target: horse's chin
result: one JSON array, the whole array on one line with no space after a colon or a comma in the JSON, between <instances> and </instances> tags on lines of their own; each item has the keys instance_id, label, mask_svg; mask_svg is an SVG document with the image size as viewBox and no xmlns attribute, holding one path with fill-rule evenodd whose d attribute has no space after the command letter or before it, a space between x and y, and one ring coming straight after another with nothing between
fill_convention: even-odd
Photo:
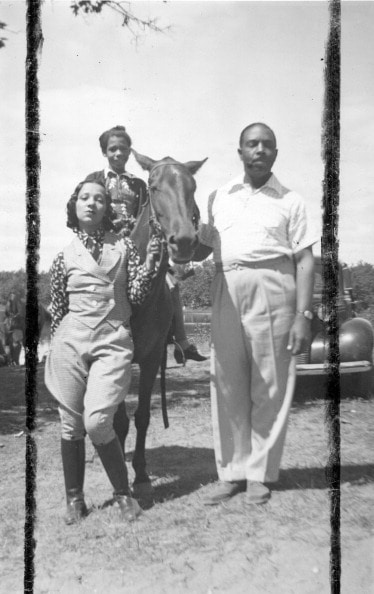
<instances>
[{"instance_id":1,"label":"horse's chin","mask_svg":"<svg viewBox=\"0 0 374 594\"><path fill-rule=\"evenodd\" d=\"M169 253L169 257L172 261L173 263L178 264L185 264L191 261L192 257L193 257L194 251L192 250L186 250L188 251L183 250L183 254L174 249L170 249L170 247L169 246L168 253Z\"/></svg>"},{"instance_id":2,"label":"horse's chin","mask_svg":"<svg viewBox=\"0 0 374 594\"><path fill-rule=\"evenodd\" d=\"M174 264L185 264L191 261L193 254L191 254L191 256L187 258L183 257L185 258L174 256L170 256L171 259Z\"/></svg>"}]
</instances>

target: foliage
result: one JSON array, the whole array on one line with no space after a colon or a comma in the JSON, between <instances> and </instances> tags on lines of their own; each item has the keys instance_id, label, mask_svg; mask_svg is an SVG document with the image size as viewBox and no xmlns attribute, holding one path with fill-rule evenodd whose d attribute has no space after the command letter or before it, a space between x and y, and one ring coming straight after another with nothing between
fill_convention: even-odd
<instances>
[{"instance_id":1,"label":"foliage","mask_svg":"<svg viewBox=\"0 0 374 594\"><path fill-rule=\"evenodd\" d=\"M10 292L14 291L20 298L24 298L26 291L26 280L25 271L21 269L17 271L6 271L0 272L0 303L5 304L8 298Z\"/></svg>"},{"instance_id":2,"label":"foliage","mask_svg":"<svg viewBox=\"0 0 374 594\"><path fill-rule=\"evenodd\" d=\"M125 27L136 37L136 29L144 31L149 30L156 32L164 32L166 28L162 28L157 25L157 19L139 19L131 10L131 3L118 0L72 0L70 7L76 17L82 12L86 14L101 13L104 8L107 8L120 15L122 19L122 26Z\"/></svg>"},{"instance_id":3,"label":"foliage","mask_svg":"<svg viewBox=\"0 0 374 594\"><path fill-rule=\"evenodd\" d=\"M17 271L4 271L0 272L0 304L4 305L8 298L10 292L14 291L21 299L25 299L26 295L26 275L25 270L21 269ZM48 306L50 301L50 286L49 273L43 272L39 276L38 287L39 285L39 300L44 306Z\"/></svg>"},{"instance_id":4,"label":"foliage","mask_svg":"<svg viewBox=\"0 0 374 594\"><path fill-rule=\"evenodd\" d=\"M374 305L370 305L367 309L364 310L359 312L359 316L369 320L374 329Z\"/></svg>"},{"instance_id":5,"label":"foliage","mask_svg":"<svg viewBox=\"0 0 374 594\"><path fill-rule=\"evenodd\" d=\"M351 267L353 286L355 297L357 300L361 301L361 309L365 309L374 306L374 265L361 261L352 267Z\"/></svg>"},{"instance_id":6,"label":"foliage","mask_svg":"<svg viewBox=\"0 0 374 594\"><path fill-rule=\"evenodd\" d=\"M182 302L185 306L195 309L202 308L207 308L211 306L211 298L210 293L211 285L215 270L214 264L212 260L206 260L203 264L195 267L195 274L179 285Z\"/></svg>"},{"instance_id":7,"label":"foliage","mask_svg":"<svg viewBox=\"0 0 374 594\"><path fill-rule=\"evenodd\" d=\"M7 40L8 39L4 37L0 37L0 48L4 47ZM2 30L7 29L7 24L3 22L0 21L0 31L4 31Z\"/></svg>"}]
</instances>

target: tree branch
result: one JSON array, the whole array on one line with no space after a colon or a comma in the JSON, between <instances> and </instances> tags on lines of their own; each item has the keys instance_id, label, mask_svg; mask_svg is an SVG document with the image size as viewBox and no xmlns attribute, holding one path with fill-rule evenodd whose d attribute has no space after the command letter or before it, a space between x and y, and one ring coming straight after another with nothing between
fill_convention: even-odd
<instances>
[{"instance_id":1,"label":"tree branch","mask_svg":"<svg viewBox=\"0 0 374 594\"><path fill-rule=\"evenodd\" d=\"M145 31L146 29L159 33L163 33L171 27L160 27L157 23L157 19L142 19L136 16L131 10L131 2L126 2L119 0L72 0L70 7L76 17L77 15L83 12L85 14L100 13L105 7L120 15L122 19L122 26L127 28L135 38L137 37L136 28ZM135 25L135 29L131 26Z\"/></svg>"}]
</instances>

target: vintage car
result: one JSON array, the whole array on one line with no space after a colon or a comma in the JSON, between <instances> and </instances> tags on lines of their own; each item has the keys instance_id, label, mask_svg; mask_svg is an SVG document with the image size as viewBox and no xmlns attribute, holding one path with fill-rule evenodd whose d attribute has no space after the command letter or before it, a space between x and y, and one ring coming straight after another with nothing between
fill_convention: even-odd
<instances>
[{"instance_id":1,"label":"vintage car","mask_svg":"<svg viewBox=\"0 0 374 594\"><path fill-rule=\"evenodd\" d=\"M350 385L352 395L357 394L368 395L373 387L373 329L369 321L357 315L358 302L355 301L350 270L345 264L339 263L338 302L339 347L340 351L340 371L345 386ZM328 368L327 363L327 346L326 329L329 321L323 306L323 286L321 258L315 257L315 281L313 299L312 342L310 349L297 357L297 374L304 383L303 377L314 376L325 376ZM191 338L198 338L209 335L210 323L210 310L204 311L189 310L184 312L184 318L187 331Z\"/></svg>"},{"instance_id":2,"label":"vintage car","mask_svg":"<svg viewBox=\"0 0 374 594\"><path fill-rule=\"evenodd\" d=\"M354 382L361 392L369 390L372 381L373 359L373 329L369 321L357 315L356 309L358 304L355 300L352 287L352 281L349 268L344 264L339 263L338 297L337 295L338 315L340 364L340 374L350 376L355 375ZM325 375L327 369L327 343L326 332L329 321L328 316L323 305L323 286L321 258L315 257L315 281L313 299L312 342L310 349L297 357L297 376Z\"/></svg>"}]
</instances>

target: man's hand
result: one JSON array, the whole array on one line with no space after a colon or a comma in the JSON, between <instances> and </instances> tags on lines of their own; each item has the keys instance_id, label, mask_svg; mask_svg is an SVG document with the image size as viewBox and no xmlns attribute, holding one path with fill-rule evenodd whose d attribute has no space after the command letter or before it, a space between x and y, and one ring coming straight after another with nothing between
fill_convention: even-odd
<instances>
[{"instance_id":1,"label":"man's hand","mask_svg":"<svg viewBox=\"0 0 374 594\"><path fill-rule=\"evenodd\" d=\"M307 319L301 314L296 314L295 319L290 331L288 347L287 348L291 351L292 355L297 355L305 351L309 348L311 340L311 321Z\"/></svg>"},{"instance_id":2,"label":"man's hand","mask_svg":"<svg viewBox=\"0 0 374 594\"><path fill-rule=\"evenodd\" d=\"M296 311L301 312L312 309L312 299L314 279L314 260L311 246L299 251L295 256L296 266L296 293L297 297L296 306ZM310 347L311 336L311 321L304 317L303 313L297 313L293 324L290 331L288 348L294 356L301 353Z\"/></svg>"}]
</instances>

